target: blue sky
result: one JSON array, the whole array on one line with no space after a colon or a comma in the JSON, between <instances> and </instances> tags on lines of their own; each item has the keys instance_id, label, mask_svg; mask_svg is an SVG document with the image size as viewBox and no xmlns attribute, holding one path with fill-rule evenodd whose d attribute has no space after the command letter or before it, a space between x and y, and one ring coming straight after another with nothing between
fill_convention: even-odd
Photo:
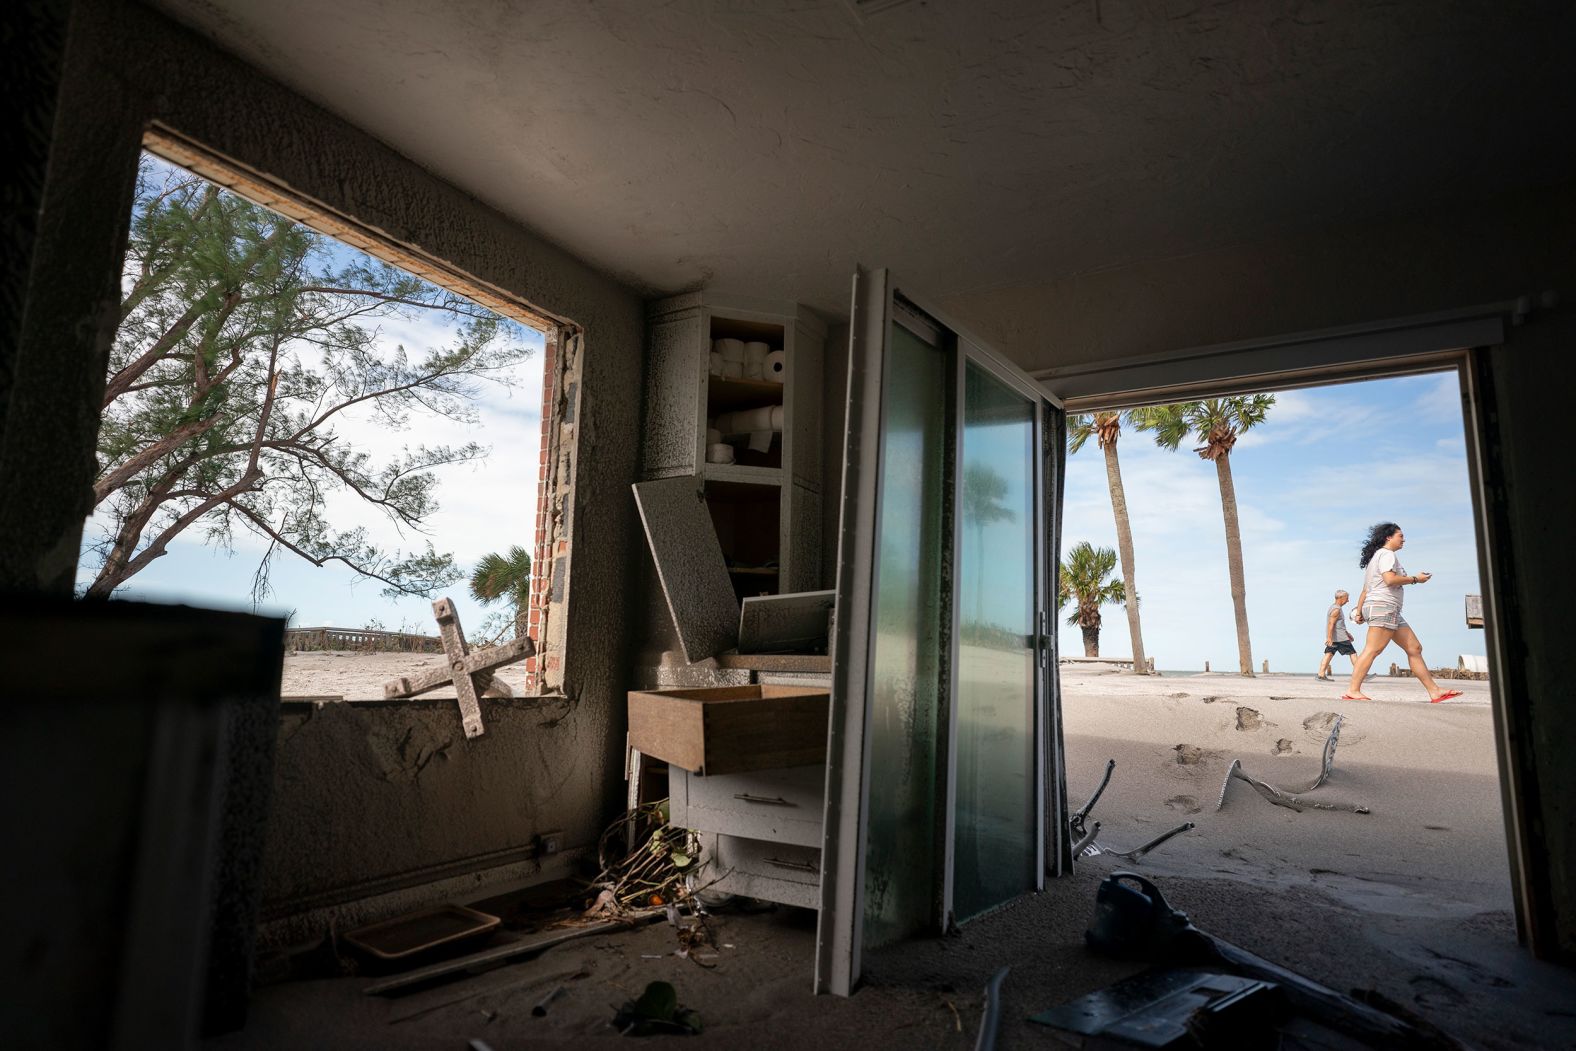
<instances>
[{"instance_id":1,"label":"blue sky","mask_svg":"<svg viewBox=\"0 0 1576 1051\"><path fill-rule=\"evenodd\" d=\"M1409 572L1432 572L1431 582L1406 589L1405 616L1421 639L1430 666L1455 665L1457 655L1485 653L1483 631L1464 627L1464 596L1480 591L1458 380L1453 372L1280 393L1264 425L1242 436L1231 457L1243 539L1247 605L1255 668L1267 657L1272 671L1313 672L1323 649L1323 617L1337 588L1349 590L1355 603L1363 581L1356 557L1369 524L1387 520L1401 524L1408 540L1400 559ZM1174 453L1156 447L1148 435L1127 429L1117 446L1132 525L1145 647L1160 669L1198 670L1207 658L1214 670L1236 670L1236 643L1218 486L1213 465L1191 453L1192 441ZM1103 455L1092 440L1068 460L1063 550L1082 540L1117 547ZM1125 612L1118 605L1104 608L1101 654L1126 656L1131 651ZM1082 654L1080 629L1063 625L1058 636L1064 653ZM1392 646L1374 666L1381 672L1404 657ZM1336 673L1351 669L1345 658L1337 658Z\"/></svg>"},{"instance_id":2,"label":"blue sky","mask_svg":"<svg viewBox=\"0 0 1576 1051\"><path fill-rule=\"evenodd\" d=\"M533 550L539 460L543 335L522 327L518 330L532 353L515 371L513 388L484 381L473 425L413 413L408 430L393 430L367 412L346 411L335 429L349 442L383 463L408 445L480 443L491 450L483 461L439 470L438 511L427 520L425 536L395 527L388 518L356 498L334 492L327 499L327 518L337 530L364 526L373 540L389 548L418 549L429 539L467 572L483 554L517 544ZM387 628L436 633L429 598L383 598L380 585L334 562L320 569L282 550L274 556L270 578L274 592L258 612L291 616L294 625L360 627L375 621ZM167 552L116 592L116 597L250 611L253 575L266 546L264 541L238 528L232 550L205 546L200 522L171 544ZM380 343L390 349L403 344L415 358L420 349L453 341L450 326L391 316L380 323ZM442 592L454 600L467 631L480 626L490 610L475 603L462 581ZM97 515L88 521L78 584L91 581L97 563L85 550L103 528L106 520ZM334 243L331 253L342 261L358 252Z\"/></svg>"}]
</instances>

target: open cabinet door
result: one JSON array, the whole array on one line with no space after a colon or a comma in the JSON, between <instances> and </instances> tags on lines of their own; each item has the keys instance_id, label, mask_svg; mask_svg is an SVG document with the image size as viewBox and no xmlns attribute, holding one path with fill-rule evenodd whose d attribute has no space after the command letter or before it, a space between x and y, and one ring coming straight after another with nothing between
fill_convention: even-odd
<instances>
[{"instance_id":1,"label":"open cabinet door","mask_svg":"<svg viewBox=\"0 0 1576 1051\"><path fill-rule=\"evenodd\" d=\"M851 326L821 893L816 972L816 990L847 995L859 978L863 950L948 928L1043 886L1044 874L1063 869L1065 809L1048 598L1054 591L1054 506L1060 499L1061 411L1037 383L998 354L927 309L886 271L857 272Z\"/></svg>"}]
</instances>

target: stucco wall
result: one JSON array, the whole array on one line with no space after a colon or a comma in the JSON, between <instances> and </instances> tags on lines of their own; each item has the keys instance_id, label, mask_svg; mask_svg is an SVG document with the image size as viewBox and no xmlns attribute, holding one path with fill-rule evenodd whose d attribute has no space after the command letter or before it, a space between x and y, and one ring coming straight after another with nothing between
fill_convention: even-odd
<instances>
[{"instance_id":1,"label":"stucco wall","mask_svg":"<svg viewBox=\"0 0 1576 1051\"><path fill-rule=\"evenodd\" d=\"M3 375L13 375L0 469L7 497L0 504L0 588L69 595L93 476L95 437L138 155L144 130L155 123L330 212L357 220L396 245L449 264L469 279L514 296L584 332L584 360L572 407L577 451L569 523L574 555L566 611L562 709L546 720L535 709L500 709L498 730L421 775L423 788L378 788L377 806L416 806L410 834L389 839L344 830L345 817L316 832L302 822L292 832L309 838L287 850L277 836L271 865L310 851L323 880L367 879L521 846L543 827L563 830L568 848L593 843L620 796L630 563L639 535L627 486L633 480L643 336L642 301L628 289L428 174L383 145L137 4L79 0L73 11L43 207L31 260L32 287L20 346L6 346ZM438 717L419 706L326 716L286 744L286 756L323 765L322 777L357 798L363 774L377 779L379 742ZM281 805L332 817L342 804L313 785L304 766ZM292 886L294 859L268 875L276 895ZM439 821L431 814L476 813L474 821ZM520 543L529 543L533 523L520 521Z\"/></svg>"},{"instance_id":2,"label":"stucco wall","mask_svg":"<svg viewBox=\"0 0 1576 1051\"><path fill-rule=\"evenodd\" d=\"M543 864L568 861L542 854L538 837L545 833L601 827L600 780L605 773L597 758L598 732L571 716L574 705L563 697L483 699L484 736L466 739L454 700L420 699L397 702L286 703L281 707L272 810L265 856L262 914L272 942L296 943L321 932L330 917L341 930L367 917L365 899L420 900L425 886L457 877L461 895L474 896L490 882L529 879Z\"/></svg>"}]
</instances>

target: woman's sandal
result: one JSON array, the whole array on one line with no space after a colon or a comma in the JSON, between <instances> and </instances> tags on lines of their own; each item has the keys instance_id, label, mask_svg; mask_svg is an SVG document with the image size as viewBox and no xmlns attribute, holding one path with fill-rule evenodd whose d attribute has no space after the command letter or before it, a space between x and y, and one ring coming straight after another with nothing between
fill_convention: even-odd
<instances>
[{"instance_id":1,"label":"woman's sandal","mask_svg":"<svg viewBox=\"0 0 1576 1051\"><path fill-rule=\"evenodd\" d=\"M1341 698L1342 700L1353 701L1371 700L1372 699L1365 696L1354 696L1348 693L1344 693Z\"/></svg>"},{"instance_id":2,"label":"woman's sandal","mask_svg":"<svg viewBox=\"0 0 1576 1051\"><path fill-rule=\"evenodd\" d=\"M1443 693L1437 697L1431 698L1431 703L1439 703L1446 700L1462 696L1462 692L1451 690Z\"/></svg>"}]
</instances>

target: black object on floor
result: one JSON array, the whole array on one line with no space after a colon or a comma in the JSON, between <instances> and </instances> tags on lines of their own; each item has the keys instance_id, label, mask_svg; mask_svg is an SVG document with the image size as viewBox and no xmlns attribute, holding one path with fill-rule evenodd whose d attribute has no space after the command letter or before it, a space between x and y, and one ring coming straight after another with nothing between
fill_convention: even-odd
<instances>
[{"instance_id":1,"label":"black object on floor","mask_svg":"<svg viewBox=\"0 0 1576 1051\"><path fill-rule=\"evenodd\" d=\"M1198 970L1151 969L1061 1006L1030 1017L1031 1021L1091 1037L1103 1037L1149 1048L1276 1048L1279 1043L1278 1026L1290 1015L1284 996L1274 983Z\"/></svg>"},{"instance_id":2,"label":"black object on floor","mask_svg":"<svg viewBox=\"0 0 1576 1051\"><path fill-rule=\"evenodd\" d=\"M1097 889L1095 920L1085 936L1090 949L1103 955L1183 967L1216 968L1281 986L1292 1009L1315 1021L1375 1047L1431 1051L1438 1049L1460 1051L1462 1044L1423 1019L1400 1017L1338 992L1195 928L1185 913L1171 907L1155 884L1134 872L1112 872Z\"/></svg>"}]
</instances>

